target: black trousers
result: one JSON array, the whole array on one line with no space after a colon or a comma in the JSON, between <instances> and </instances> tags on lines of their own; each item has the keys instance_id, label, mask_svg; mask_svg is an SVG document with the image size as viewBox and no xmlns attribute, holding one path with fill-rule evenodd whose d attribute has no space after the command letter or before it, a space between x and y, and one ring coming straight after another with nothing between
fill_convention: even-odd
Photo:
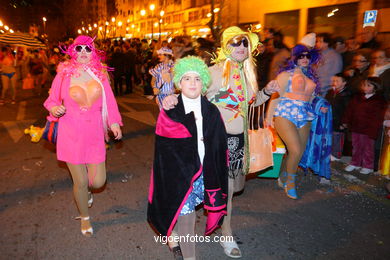
<instances>
[{"instance_id":1,"label":"black trousers","mask_svg":"<svg viewBox=\"0 0 390 260\"><path fill-rule=\"evenodd\" d=\"M122 95L122 83L123 83L122 79L122 75L114 75L114 91L115 95Z\"/></svg>"},{"instance_id":2,"label":"black trousers","mask_svg":"<svg viewBox=\"0 0 390 260\"><path fill-rule=\"evenodd\" d=\"M133 76L135 81L135 73L133 72L128 72L126 73L125 74L125 81L126 87L125 94L128 94L133 92Z\"/></svg>"}]
</instances>

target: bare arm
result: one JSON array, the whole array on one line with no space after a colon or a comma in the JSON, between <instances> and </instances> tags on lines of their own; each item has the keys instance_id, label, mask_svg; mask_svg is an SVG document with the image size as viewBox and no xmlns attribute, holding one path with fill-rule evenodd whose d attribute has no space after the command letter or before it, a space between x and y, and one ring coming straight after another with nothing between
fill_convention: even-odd
<instances>
[{"instance_id":1,"label":"bare arm","mask_svg":"<svg viewBox=\"0 0 390 260\"><path fill-rule=\"evenodd\" d=\"M266 125L269 126L273 126L273 116L277 105L278 105L280 96L283 96L285 92L288 82L289 77L289 73L287 72L282 72L277 76L276 81L279 87L279 92L274 92L276 93L272 94L271 99L268 106L266 114Z\"/></svg>"},{"instance_id":2,"label":"bare arm","mask_svg":"<svg viewBox=\"0 0 390 260\"><path fill-rule=\"evenodd\" d=\"M254 105L255 107L260 105L266 102L272 95L280 90L280 88L276 80L271 80L262 90L258 91L257 95L256 96L256 101Z\"/></svg>"}]
</instances>

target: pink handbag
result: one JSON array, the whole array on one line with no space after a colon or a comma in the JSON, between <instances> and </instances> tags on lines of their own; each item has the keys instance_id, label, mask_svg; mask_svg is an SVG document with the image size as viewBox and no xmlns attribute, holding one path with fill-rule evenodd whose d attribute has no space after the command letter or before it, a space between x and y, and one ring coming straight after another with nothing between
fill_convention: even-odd
<instances>
[{"instance_id":1,"label":"pink handbag","mask_svg":"<svg viewBox=\"0 0 390 260\"><path fill-rule=\"evenodd\" d=\"M261 128L260 123L260 112L263 116L261 121L264 121L264 114L265 106L264 104L255 108L253 105L250 105L249 114L249 125L248 132L249 146L250 162L249 173L254 173L265 169L274 165L273 158L272 145L273 137L272 133L268 127L264 128ZM256 120L254 119L256 112L257 109L257 115ZM255 121L257 126L256 130L254 126Z\"/></svg>"}]
</instances>

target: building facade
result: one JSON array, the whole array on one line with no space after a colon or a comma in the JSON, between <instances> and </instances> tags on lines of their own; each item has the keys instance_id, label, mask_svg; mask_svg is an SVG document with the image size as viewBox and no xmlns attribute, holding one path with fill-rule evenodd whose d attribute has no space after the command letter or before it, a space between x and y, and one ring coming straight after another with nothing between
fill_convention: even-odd
<instances>
[{"instance_id":1,"label":"building facade","mask_svg":"<svg viewBox=\"0 0 390 260\"><path fill-rule=\"evenodd\" d=\"M342 36L346 38L356 35L362 29L364 12L373 9L380 9L377 21L379 31L386 34L390 26L384 17L389 14L390 1L380 0L284 0L276 1L254 0L151 0L115 0L117 14L111 17L99 10L104 9L105 0L82 0L87 3L100 3L90 11L96 14L99 31L99 37L109 38L118 37L160 38L164 39L180 35L188 35L198 37L204 37L210 34L209 21L214 13L214 27L225 28L232 25L246 26L253 25L252 29L260 31L266 27L271 27L282 32L285 36L286 43L290 46L294 45L300 38L308 32L328 32L335 36Z\"/></svg>"},{"instance_id":2,"label":"building facade","mask_svg":"<svg viewBox=\"0 0 390 260\"><path fill-rule=\"evenodd\" d=\"M118 13L115 19L111 19L110 26L116 31L114 37L134 37L159 38L160 36L163 38L173 37L177 35L206 36L210 30L207 24L210 20L211 14L211 0L157 0L153 1L133 0L116 0ZM219 11L219 7L221 0L214 0L214 12L216 16Z\"/></svg>"}]
</instances>

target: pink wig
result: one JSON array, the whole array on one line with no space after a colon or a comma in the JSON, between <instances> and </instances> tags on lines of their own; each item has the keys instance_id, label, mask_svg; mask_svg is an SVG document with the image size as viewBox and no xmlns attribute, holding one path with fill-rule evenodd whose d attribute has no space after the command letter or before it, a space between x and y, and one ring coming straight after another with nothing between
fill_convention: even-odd
<instances>
[{"instance_id":1,"label":"pink wig","mask_svg":"<svg viewBox=\"0 0 390 260\"><path fill-rule=\"evenodd\" d=\"M70 56L70 60L68 66L61 66L64 73L68 74L73 75L77 74L77 69L80 65L77 61L78 54L75 49L76 46L81 45L86 45L92 50L91 55L91 61L87 64L83 65L88 68L89 68L101 79L103 78L103 74L109 69L108 67L103 65L102 63L105 59L105 55L104 51L98 50L95 47L94 42L94 38L89 37L91 36L81 35L76 38L72 44L67 47L61 46L62 52Z\"/></svg>"}]
</instances>

